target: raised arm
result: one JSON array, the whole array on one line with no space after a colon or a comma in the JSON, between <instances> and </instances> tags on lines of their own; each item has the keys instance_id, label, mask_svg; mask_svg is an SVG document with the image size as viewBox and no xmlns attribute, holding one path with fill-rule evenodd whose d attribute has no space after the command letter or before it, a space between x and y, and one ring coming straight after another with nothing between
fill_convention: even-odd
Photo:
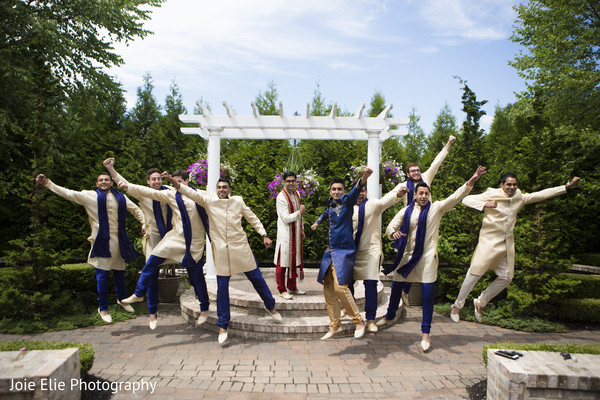
<instances>
[{"instance_id":1,"label":"raised arm","mask_svg":"<svg viewBox=\"0 0 600 400\"><path fill-rule=\"evenodd\" d=\"M88 198L83 192L79 191L70 190L55 184L50 180L43 174L39 174L36 178L36 183L45 187L56 194L68 200L81 205L85 205L88 200Z\"/></svg>"},{"instance_id":2,"label":"raised arm","mask_svg":"<svg viewBox=\"0 0 600 400\"><path fill-rule=\"evenodd\" d=\"M409 191L404 182L402 182L389 192L380 199L377 203L377 212L381 213L390 207L394 205L404 198L403 197L407 195Z\"/></svg>"},{"instance_id":3,"label":"raised arm","mask_svg":"<svg viewBox=\"0 0 600 400\"><path fill-rule=\"evenodd\" d=\"M580 177L574 177L570 182L565 185L560 186L546 189L533 193L523 194L524 204L529 204L538 202L566 193L568 189L569 189L576 185L580 181Z\"/></svg>"},{"instance_id":4,"label":"raised arm","mask_svg":"<svg viewBox=\"0 0 600 400\"><path fill-rule=\"evenodd\" d=\"M189 198L204 207L208 207L209 197L208 193L206 191L198 189L199 190L194 190L188 186L180 184L176 181L172 180L173 187L179 191L183 195Z\"/></svg>"},{"instance_id":5,"label":"raised arm","mask_svg":"<svg viewBox=\"0 0 600 400\"><path fill-rule=\"evenodd\" d=\"M355 205L358 199L358 197L363 186L365 186L368 178L372 175L373 171L371 168L367 167L362 172L361 178L350 192L348 197L348 201L351 206Z\"/></svg>"},{"instance_id":6,"label":"raised arm","mask_svg":"<svg viewBox=\"0 0 600 400\"><path fill-rule=\"evenodd\" d=\"M436 202L440 205L440 209L442 213L446 213L462 200L472 189L476 181L478 181L482 175L486 173L486 167L479 166L471 178L462 186L458 189L450 196L443 200Z\"/></svg>"},{"instance_id":7,"label":"raised arm","mask_svg":"<svg viewBox=\"0 0 600 400\"><path fill-rule=\"evenodd\" d=\"M444 147L436 157L428 169L428 170L422 173L422 179L429 185L431 185L441 165L445 159L448 154L450 149L456 140L456 137L451 135L448 141Z\"/></svg>"}]
</instances>

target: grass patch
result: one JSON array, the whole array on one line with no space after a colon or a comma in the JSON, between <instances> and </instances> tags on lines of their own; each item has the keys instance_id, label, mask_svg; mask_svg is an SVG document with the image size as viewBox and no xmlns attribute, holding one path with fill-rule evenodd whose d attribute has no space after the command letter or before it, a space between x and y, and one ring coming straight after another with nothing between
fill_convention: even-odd
<instances>
[{"instance_id":1,"label":"grass patch","mask_svg":"<svg viewBox=\"0 0 600 400\"><path fill-rule=\"evenodd\" d=\"M559 352L582 354L589 354L600 355L600 344L575 344L570 342L566 344L549 344L545 343L531 344L521 344L510 342L497 342L497 343L484 346L483 349L483 358L486 368L488 363L487 352L488 349L498 349L515 350L534 351Z\"/></svg>"},{"instance_id":2,"label":"grass patch","mask_svg":"<svg viewBox=\"0 0 600 400\"><path fill-rule=\"evenodd\" d=\"M520 316L506 317L499 312L493 304L488 304L485 308L482 318L482 323L487 325L498 326L504 328L527 332L548 333L561 333L570 332L567 327L559 323L552 322L536 317L526 317ZM460 316L461 320L473 322L476 321L472 307L466 307L461 310ZM450 302L445 304L439 304L434 306L434 310L439 313L449 317L452 305Z\"/></svg>"},{"instance_id":3,"label":"grass patch","mask_svg":"<svg viewBox=\"0 0 600 400\"><path fill-rule=\"evenodd\" d=\"M82 304L75 313L68 315L60 315L47 318L31 319L31 320L3 318L0 322L0 333L11 334L20 334L37 333L66 330L71 330L83 327L105 325L97 311L86 313ZM116 304L109 306L109 311L112 317L113 323L118 322L122 322L136 317L136 315L146 314L147 310L145 306L137 304L132 304L136 313L128 313L120 306Z\"/></svg>"},{"instance_id":4,"label":"grass patch","mask_svg":"<svg viewBox=\"0 0 600 400\"><path fill-rule=\"evenodd\" d=\"M13 341L8 341L0 342L0 351L21 351L44 350L59 350L69 348L79 348L81 376L85 376L92 367L94 361L95 353L92 345L88 343L68 342L39 341L21 340L15 340Z\"/></svg>"}]
</instances>

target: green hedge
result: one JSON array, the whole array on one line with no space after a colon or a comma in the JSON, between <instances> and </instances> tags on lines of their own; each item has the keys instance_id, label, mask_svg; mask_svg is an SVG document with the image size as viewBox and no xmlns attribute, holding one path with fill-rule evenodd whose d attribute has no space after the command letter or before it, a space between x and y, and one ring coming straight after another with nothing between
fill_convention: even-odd
<instances>
[{"instance_id":1,"label":"green hedge","mask_svg":"<svg viewBox=\"0 0 600 400\"><path fill-rule=\"evenodd\" d=\"M558 315L561 320L579 322L587 322L600 323L600 299L566 299L559 303Z\"/></svg>"},{"instance_id":2,"label":"green hedge","mask_svg":"<svg viewBox=\"0 0 600 400\"><path fill-rule=\"evenodd\" d=\"M21 349L25 349L25 351L40 350L59 350L67 348L79 348L81 377L85 376L92 367L94 361L95 353L92 345L88 343L68 342L31 341L27 340L16 340L12 341L0 342L0 351L20 351Z\"/></svg>"},{"instance_id":3,"label":"green hedge","mask_svg":"<svg viewBox=\"0 0 600 400\"><path fill-rule=\"evenodd\" d=\"M87 264L75 264L59 267L49 267L34 271L31 267L21 268L0 268L0 310L2 310L2 318L15 319L38 320L63 315L70 315L78 313L84 306L88 311L97 309L97 295L95 269ZM133 292L138 278L138 269L129 267L125 271L126 289L128 294ZM110 279L109 294L110 303L117 303Z\"/></svg>"},{"instance_id":4,"label":"green hedge","mask_svg":"<svg viewBox=\"0 0 600 400\"><path fill-rule=\"evenodd\" d=\"M582 254L576 255L577 263L585 265L596 266L600 267L600 253L586 253Z\"/></svg>"},{"instance_id":5,"label":"green hedge","mask_svg":"<svg viewBox=\"0 0 600 400\"><path fill-rule=\"evenodd\" d=\"M497 342L497 343L484 346L482 353L483 358L486 368L488 363L487 350L490 349L499 349L514 350L533 351L560 352L582 354L591 354L600 355L600 344L575 344L570 342L567 344L549 344L545 343L531 344L521 344L510 342Z\"/></svg>"},{"instance_id":6,"label":"green hedge","mask_svg":"<svg viewBox=\"0 0 600 400\"><path fill-rule=\"evenodd\" d=\"M576 273L564 273L559 276L565 279L572 280L580 282L569 295L570 298L583 299L589 298L590 299L600 299L600 275L574 274Z\"/></svg>"}]
</instances>

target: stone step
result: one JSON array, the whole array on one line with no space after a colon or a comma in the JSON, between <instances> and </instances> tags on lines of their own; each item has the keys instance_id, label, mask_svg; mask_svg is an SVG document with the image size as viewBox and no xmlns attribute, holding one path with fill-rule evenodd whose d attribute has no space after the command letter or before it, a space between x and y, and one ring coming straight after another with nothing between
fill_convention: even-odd
<instances>
[{"instance_id":1,"label":"stone step","mask_svg":"<svg viewBox=\"0 0 600 400\"><path fill-rule=\"evenodd\" d=\"M231 320L228 330L230 335L247 338L262 338L288 340L318 339L329 330L329 321L323 296L322 286L316 282L317 271L305 271L305 280L299 283L300 288L308 292L304 295L296 295L293 300L280 299L277 291L272 293L276 300L276 308L284 318L283 324L276 324L266 310L262 301L250 283L243 274L232 277L230 283ZM180 298L182 316L190 323L195 325L200 312L199 305L192 288L182 294ZM207 278L207 285L211 302L208 320L201 328L214 332L218 332L216 309L216 281ZM381 317L386 313L389 289L378 283L378 305L377 316ZM364 318L364 287L359 281L355 286L355 293L359 309ZM354 334L354 325L350 318L343 318L342 323L343 332L341 336ZM263 269L262 273L273 292L274 284L274 270Z\"/></svg>"}]
</instances>

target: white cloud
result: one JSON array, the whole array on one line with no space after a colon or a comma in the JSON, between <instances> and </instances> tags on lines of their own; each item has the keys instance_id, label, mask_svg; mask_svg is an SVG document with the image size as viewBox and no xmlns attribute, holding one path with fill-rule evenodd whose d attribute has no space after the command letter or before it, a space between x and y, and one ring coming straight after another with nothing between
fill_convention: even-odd
<instances>
[{"instance_id":1,"label":"white cloud","mask_svg":"<svg viewBox=\"0 0 600 400\"><path fill-rule=\"evenodd\" d=\"M484 129L488 134L489 132L494 119L494 115L490 115L486 114L487 115L483 115L480 119L480 126L483 130Z\"/></svg>"},{"instance_id":2,"label":"white cloud","mask_svg":"<svg viewBox=\"0 0 600 400\"><path fill-rule=\"evenodd\" d=\"M509 35L515 15L512 9L513 2L506 0L425 0L421 3L421 14L436 35L444 37L459 37L467 39L488 40L503 40Z\"/></svg>"}]
</instances>

